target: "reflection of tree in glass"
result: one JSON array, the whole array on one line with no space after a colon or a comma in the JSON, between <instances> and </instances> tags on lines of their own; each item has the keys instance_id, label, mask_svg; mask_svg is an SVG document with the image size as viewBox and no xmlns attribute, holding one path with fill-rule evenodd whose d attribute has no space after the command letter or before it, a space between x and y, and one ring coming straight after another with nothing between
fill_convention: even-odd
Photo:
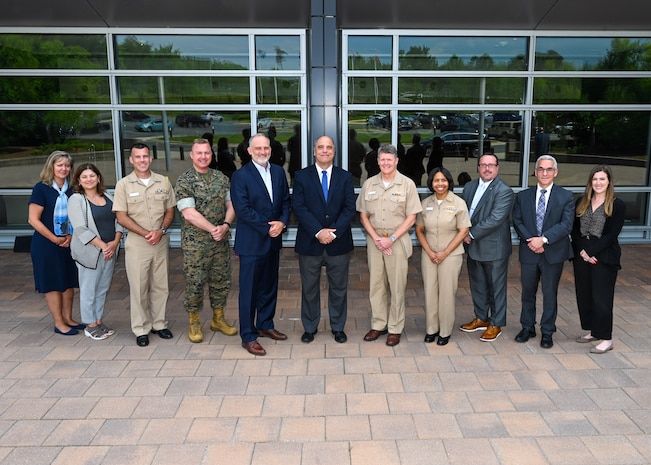
<instances>
[{"instance_id":1,"label":"reflection of tree in glass","mask_svg":"<svg viewBox=\"0 0 651 465\"><path fill-rule=\"evenodd\" d=\"M280 48L280 47L276 46L274 48L276 54L275 59L277 67L277 69L283 69L283 61L284 61L287 54L288 53Z\"/></svg>"}]
</instances>

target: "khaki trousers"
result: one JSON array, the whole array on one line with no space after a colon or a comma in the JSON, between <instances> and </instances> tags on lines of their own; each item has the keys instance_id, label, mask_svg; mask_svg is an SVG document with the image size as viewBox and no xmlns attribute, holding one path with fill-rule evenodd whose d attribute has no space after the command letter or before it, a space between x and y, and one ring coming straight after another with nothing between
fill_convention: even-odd
<instances>
[{"instance_id":1,"label":"khaki trousers","mask_svg":"<svg viewBox=\"0 0 651 465\"><path fill-rule=\"evenodd\" d=\"M426 330L427 334L434 334L438 332L441 337L447 337L451 335L454 326L455 316L455 303L458 286L458 279L463 262L463 254L449 256L440 264L434 264L423 250L421 260L421 264L425 295Z\"/></svg>"},{"instance_id":2,"label":"khaki trousers","mask_svg":"<svg viewBox=\"0 0 651 465\"><path fill-rule=\"evenodd\" d=\"M367 252L370 280L369 296L372 314L371 328L380 331L388 329L389 333L401 334L404 328L405 320L405 295L408 267L408 257L403 244L400 240L395 242L392 247L392 255L385 255L377 249L371 237L367 235Z\"/></svg>"},{"instance_id":3,"label":"khaki trousers","mask_svg":"<svg viewBox=\"0 0 651 465\"><path fill-rule=\"evenodd\" d=\"M135 336L147 335L151 329L159 330L167 328L167 322L165 318L168 297L169 241L169 235L163 235L159 244L151 245L142 237L134 233L129 233L125 242L125 267L130 289L130 309L132 330Z\"/></svg>"}]
</instances>

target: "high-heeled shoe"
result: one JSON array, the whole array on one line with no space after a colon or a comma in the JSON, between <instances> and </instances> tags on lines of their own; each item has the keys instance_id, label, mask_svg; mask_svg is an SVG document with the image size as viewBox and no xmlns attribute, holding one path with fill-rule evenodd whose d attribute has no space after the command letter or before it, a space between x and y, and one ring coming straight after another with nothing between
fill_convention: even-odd
<instances>
[{"instance_id":1,"label":"high-heeled shoe","mask_svg":"<svg viewBox=\"0 0 651 465\"><path fill-rule=\"evenodd\" d=\"M55 326L54 328L54 332L58 334L66 336L70 336L75 335L79 333L78 329L75 329L73 326L69 331L65 332L64 332L60 330Z\"/></svg>"},{"instance_id":2,"label":"high-heeled shoe","mask_svg":"<svg viewBox=\"0 0 651 465\"><path fill-rule=\"evenodd\" d=\"M610 345L604 349L600 349L595 346L596 347L591 348L590 353L597 354L603 354L613 349L613 344Z\"/></svg>"}]
</instances>

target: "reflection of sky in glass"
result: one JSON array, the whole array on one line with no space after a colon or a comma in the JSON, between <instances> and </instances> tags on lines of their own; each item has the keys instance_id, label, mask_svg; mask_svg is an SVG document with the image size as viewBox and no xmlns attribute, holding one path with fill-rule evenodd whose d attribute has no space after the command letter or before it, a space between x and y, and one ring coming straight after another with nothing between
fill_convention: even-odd
<instances>
[{"instance_id":1,"label":"reflection of sky in glass","mask_svg":"<svg viewBox=\"0 0 651 465\"><path fill-rule=\"evenodd\" d=\"M201 60L210 60L231 62L248 69L248 36L233 36L229 35L221 36L187 36L165 35L138 35L134 36L143 43L149 43L154 50L160 46L167 46L171 44L173 50L178 50L183 57L194 57ZM122 44L127 37L134 37L132 36L118 36L117 39L118 44Z\"/></svg>"},{"instance_id":2,"label":"reflection of sky in glass","mask_svg":"<svg viewBox=\"0 0 651 465\"><path fill-rule=\"evenodd\" d=\"M552 50L556 52L563 58L565 62L572 64L577 69L581 69L585 66L594 66L602 60L610 49L613 39L612 37L575 38L561 37L539 37L536 42L536 53L546 53ZM630 38L625 40L650 44L651 40L644 38Z\"/></svg>"},{"instance_id":3,"label":"reflection of sky in glass","mask_svg":"<svg viewBox=\"0 0 651 465\"><path fill-rule=\"evenodd\" d=\"M437 58L439 65L444 64L454 55L466 62L475 57L479 57L485 54L489 56L497 63L506 63L515 57L527 54L527 44L528 38L524 37L438 37L404 36L399 39L400 52L406 52L412 47L424 47L429 49L429 54Z\"/></svg>"},{"instance_id":4,"label":"reflection of sky in glass","mask_svg":"<svg viewBox=\"0 0 651 465\"><path fill-rule=\"evenodd\" d=\"M256 36L255 40L256 54L256 70L271 70L275 69L292 70L300 70L300 38L297 36Z\"/></svg>"},{"instance_id":5,"label":"reflection of sky in glass","mask_svg":"<svg viewBox=\"0 0 651 465\"><path fill-rule=\"evenodd\" d=\"M360 56L366 58L375 56L382 64L389 65L392 63L392 38L389 36L349 36L348 41L348 56Z\"/></svg>"}]
</instances>

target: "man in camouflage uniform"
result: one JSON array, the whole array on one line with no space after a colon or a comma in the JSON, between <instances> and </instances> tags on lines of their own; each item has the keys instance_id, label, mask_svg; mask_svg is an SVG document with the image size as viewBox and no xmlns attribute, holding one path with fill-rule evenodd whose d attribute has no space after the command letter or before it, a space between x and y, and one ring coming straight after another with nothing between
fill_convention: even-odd
<instances>
[{"instance_id":1,"label":"man in camouflage uniform","mask_svg":"<svg viewBox=\"0 0 651 465\"><path fill-rule=\"evenodd\" d=\"M193 167L180 176L175 188L177 199L177 207L182 215L181 244L184 258L183 265L186 281L184 307L189 315L189 325L188 336L191 342L198 343L204 341L199 313L203 307L204 283L208 283L209 297L213 313L210 329L230 336L237 334L237 329L226 322L224 318L224 308L230 288L231 276L229 233L231 224L236 217L230 198L230 186L228 178L220 172L209 168L212 157L211 144L205 139L194 139L190 154Z\"/></svg>"}]
</instances>

